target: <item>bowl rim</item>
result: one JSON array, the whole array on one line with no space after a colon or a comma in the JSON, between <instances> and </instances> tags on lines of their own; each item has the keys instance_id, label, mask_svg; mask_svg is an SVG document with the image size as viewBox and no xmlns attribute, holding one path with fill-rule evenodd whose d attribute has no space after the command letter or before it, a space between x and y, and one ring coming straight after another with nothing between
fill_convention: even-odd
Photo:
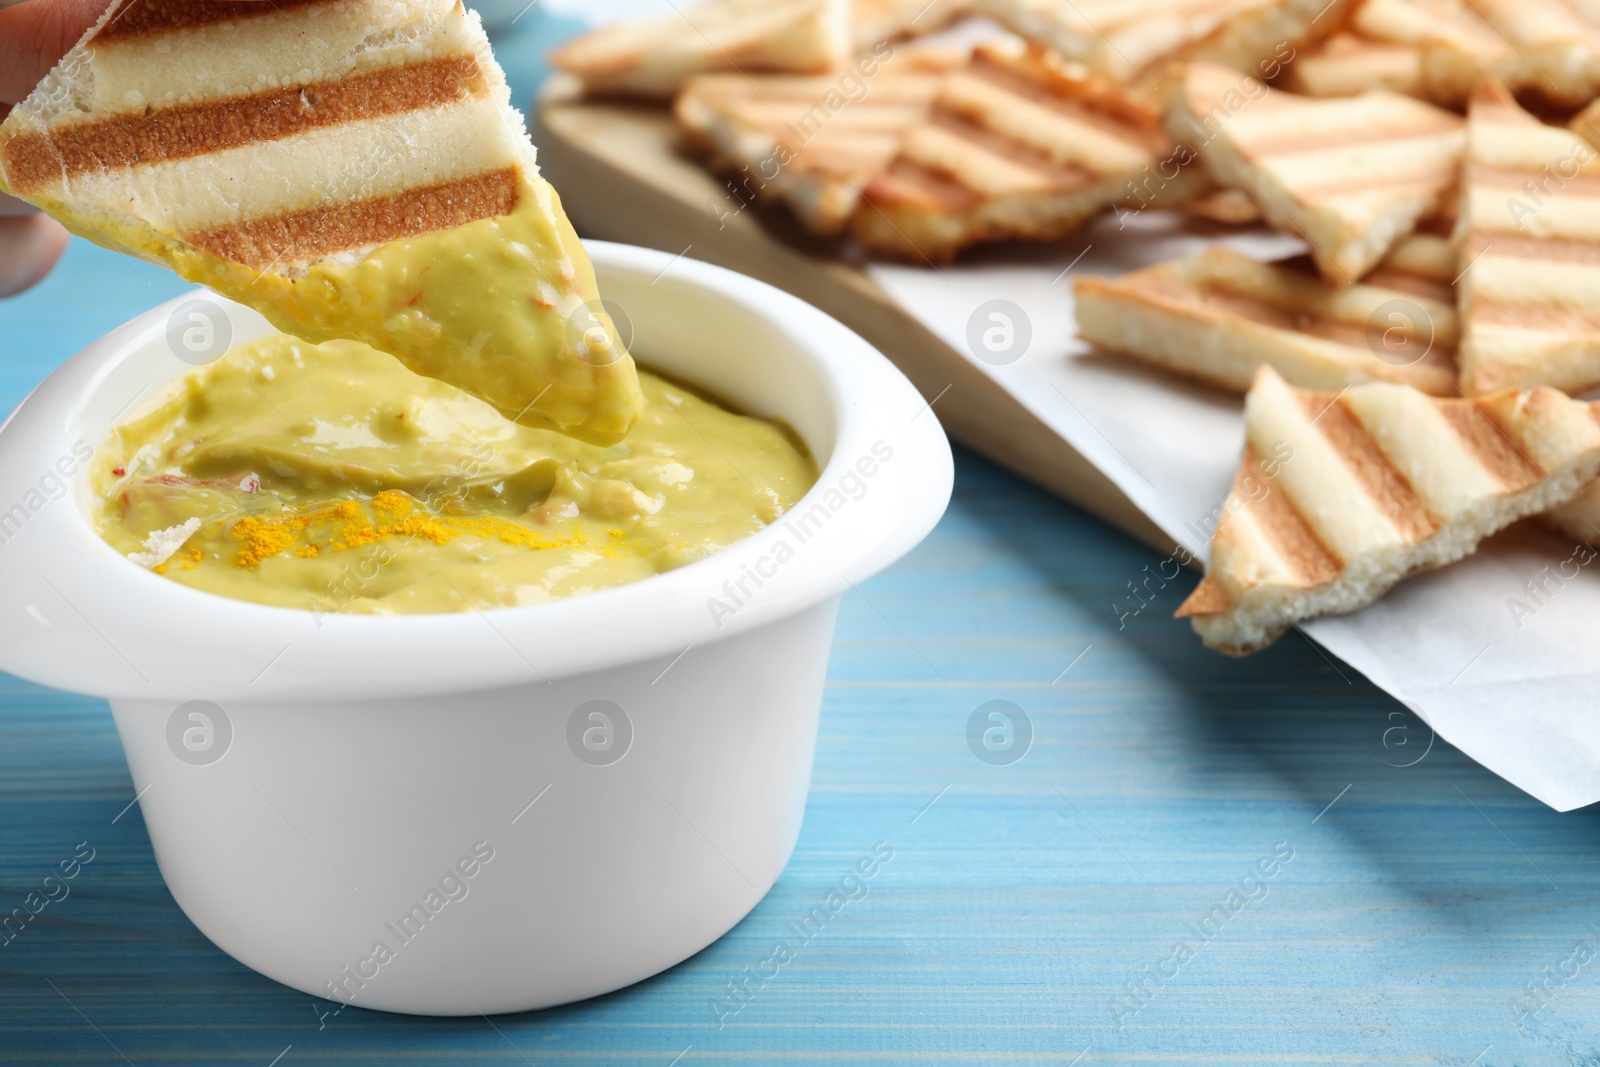
<instances>
[{"instance_id":1,"label":"bowl rim","mask_svg":"<svg viewBox=\"0 0 1600 1067\"><path fill-rule=\"evenodd\" d=\"M923 539L945 512L954 479L950 447L930 407L906 378L866 341L821 311L770 285L707 263L636 246L586 241L603 289L608 276L668 280L686 299L700 298L707 312L756 315L785 336L795 355L819 370L834 403L834 439L817 483L787 515L790 521L824 507L823 523L799 543L784 520L682 568L612 589L539 604L436 614L386 615L327 614L237 600L172 582L132 564L98 537L85 512L87 461L69 476L66 496L36 511L0 547L0 669L46 684L114 699L357 700L525 685L677 655L798 612L844 592L898 559ZM75 354L29 394L0 426L0 502L23 500L53 463L67 455L90 406L117 408L105 394L113 375L160 343L171 310L200 293L229 306L231 302L196 289L143 313ZM844 496L838 486L861 458L888 451L859 496ZM168 354L172 372L151 383L157 390L193 368ZM96 449L109 425L136 402L132 399L100 426Z\"/></svg>"}]
</instances>

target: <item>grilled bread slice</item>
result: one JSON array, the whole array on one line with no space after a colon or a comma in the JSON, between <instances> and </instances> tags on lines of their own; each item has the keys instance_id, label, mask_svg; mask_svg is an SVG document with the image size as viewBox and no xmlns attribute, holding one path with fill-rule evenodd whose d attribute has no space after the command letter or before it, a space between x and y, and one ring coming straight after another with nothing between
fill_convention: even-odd
<instances>
[{"instance_id":1,"label":"grilled bread slice","mask_svg":"<svg viewBox=\"0 0 1600 1067\"><path fill-rule=\"evenodd\" d=\"M1269 0L1083 0L1080 4L1065 0L977 0L977 9L1024 38L1053 49L1121 82L1155 74L1176 54L1215 33L1230 20L1265 7Z\"/></svg>"},{"instance_id":2,"label":"grilled bread slice","mask_svg":"<svg viewBox=\"0 0 1600 1067\"><path fill-rule=\"evenodd\" d=\"M1354 34L1342 33L1329 38L1316 48L1296 58L1283 84L1291 91L1310 97L1336 97L1353 96L1372 90L1387 90L1415 97L1424 97L1420 45L1373 40Z\"/></svg>"},{"instance_id":3,"label":"grilled bread slice","mask_svg":"<svg viewBox=\"0 0 1600 1067\"><path fill-rule=\"evenodd\" d=\"M259 309L279 328L314 341L351 337L388 352L420 373L447 380L489 401L509 416L606 441L623 436L643 407L636 372L603 313L584 319L600 306L592 269L555 195L538 174L532 147L477 19L452 0L306 0L272 3L120 0L0 126L0 184L92 240L151 259Z\"/></svg>"},{"instance_id":4,"label":"grilled bread slice","mask_svg":"<svg viewBox=\"0 0 1600 1067\"><path fill-rule=\"evenodd\" d=\"M1245 655L1269 645L1289 626L1317 615L1356 611L1414 572L1448 564L1472 553L1480 541L1516 520L1568 501L1600 471L1600 424L1592 407L1548 388L1467 399L1438 399L1398 384L1361 384L1337 394L1296 390L1264 366L1246 399L1246 450L1231 493L1217 513L1206 577L1179 609L1208 645L1231 655Z\"/></svg>"},{"instance_id":5,"label":"grilled bread slice","mask_svg":"<svg viewBox=\"0 0 1600 1067\"><path fill-rule=\"evenodd\" d=\"M1040 43L1119 81L1159 78L1164 67L1175 60L1196 57L1256 72L1270 79L1298 46L1334 28L1342 17L1345 0L1174 0L975 0L975 8L1028 40Z\"/></svg>"},{"instance_id":6,"label":"grilled bread slice","mask_svg":"<svg viewBox=\"0 0 1600 1067\"><path fill-rule=\"evenodd\" d=\"M1351 30L1363 40L1415 52L1418 83L1414 94L1455 108L1464 103L1476 82L1489 75L1521 86L1538 77L1534 69L1501 34L1483 18L1474 0L1365 0L1351 17ZM1396 91L1412 91L1394 84ZM1399 59L1388 60L1398 66Z\"/></svg>"},{"instance_id":7,"label":"grilled bread slice","mask_svg":"<svg viewBox=\"0 0 1600 1067\"><path fill-rule=\"evenodd\" d=\"M1575 394L1600 384L1600 231L1594 207L1600 186L1600 161L1594 148L1574 131L1541 123L1517 105L1503 87L1487 82L1472 98L1459 228L1464 234L1460 249L1461 390L1468 394L1546 384Z\"/></svg>"},{"instance_id":8,"label":"grilled bread slice","mask_svg":"<svg viewBox=\"0 0 1600 1067\"><path fill-rule=\"evenodd\" d=\"M1320 271L1335 286L1353 285L1425 216L1436 212L1455 183L1465 134L1460 118L1425 103L1382 90L1342 99L1313 99L1268 88L1257 80L1217 65L1193 64L1172 96L1168 127L1175 140L1194 147L1218 182L1250 192L1274 227L1304 238Z\"/></svg>"},{"instance_id":9,"label":"grilled bread slice","mask_svg":"<svg viewBox=\"0 0 1600 1067\"><path fill-rule=\"evenodd\" d=\"M1512 55L1492 51L1493 45L1480 31L1469 37L1443 37L1431 45L1431 61L1440 65L1440 80L1447 70L1458 88L1470 89L1486 77L1495 78L1516 92L1536 93L1556 105L1578 107L1600 94L1600 10L1588 0L1472 0L1473 15L1481 17ZM1462 43L1481 39L1476 48L1462 47Z\"/></svg>"},{"instance_id":10,"label":"grilled bread slice","mask_svg":"<svg viewBox=\"0 0 1600 1067\"><path fill-rule=\"evenodd\" d=\"M1304 260L1265 265L1222 247L1112 279L1082 276L1073 284L1079 336L1105 350L1127 355L1230 390L1247 392L1261 366L1269 366L1296 387L1331 390L1369 381L1399 382L1438 396L1455 392L1456 321L1449 281L1455 258L1447 240L1416 235L1406 241L1364 282L1348 289L1331 288Z\"/></svg>"},{"instance_id":11,"label":"grilled bread slice","mask_svg":"<svg viewBox=\"0 0 1600 1067\"><path fill-rule=\"evenodd\" d=\"M1180 202L1208 182L1174 156L1156 113L1108 80L1061 61L1042 48L1008 41L978 46L970 65L944 77L928 120L907 130L891 163L866 186L852 229L863 246L916 261L939 262L972 243L1009 238L1049 240L1070 232L1090 216L1120 201L1155 207Z\"/></svg>"},{"instance_id":12,"label":"grilled bread slice","mask_svg":"<svg viewBox=\"0 0 1600 1067\"><path fill-rule=\"evenodd\" d=\"M690 75L713 71L820 73L843 69L853 51L850 0L710 0L697 6L680 8L655 20L616 22L569 41L549 56L553 67L580 78L586 91L594 95L619 95L665 100L672 98Z\"/></svg>"},{"instance_id":13,"label":"grilled bread slice","mask_svg":"<svg viewBox=\"0 0 1600 1067\"><path fill-rule=\"evenodd\" d=\"M729 175L724 203L714 205L720 214L737 213L750 203L770 199L785 202L813 232L828 234L844 231L860 203L861 190L890 164L905 131L928 119L943 73L967 64L966 50L903 47L892 50L880 46L880 56L870 53L856 58L851 75L796 76L725 73L698 75L687 81L675 104L676 117L691 141L707 153L713 165Z\"/></svg>"}]
</instances>

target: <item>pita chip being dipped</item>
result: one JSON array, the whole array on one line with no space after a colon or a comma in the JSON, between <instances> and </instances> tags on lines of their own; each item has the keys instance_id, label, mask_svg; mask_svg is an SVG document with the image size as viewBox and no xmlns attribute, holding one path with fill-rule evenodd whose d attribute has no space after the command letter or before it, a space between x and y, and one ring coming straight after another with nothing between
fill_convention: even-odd
<instances>
[{"instance_id":1,"label":"pita chip being dipped","mask_svg":"<svg viewBox=\"0 0 1600 1067\"><path fill-rule=\"evenodd\" d=\"M640 416L642 399L634 366L601 306L591 265L552 189L538 173L534 151L477 18L452 0L119 0L0 126L0 185L92 240L151 260L259 310L278 328L316 342L338 338L362 341L398 358L414 371L449 382L491 403L508 417L600 441L618 441Z\"/></svg>"}]
</instances>

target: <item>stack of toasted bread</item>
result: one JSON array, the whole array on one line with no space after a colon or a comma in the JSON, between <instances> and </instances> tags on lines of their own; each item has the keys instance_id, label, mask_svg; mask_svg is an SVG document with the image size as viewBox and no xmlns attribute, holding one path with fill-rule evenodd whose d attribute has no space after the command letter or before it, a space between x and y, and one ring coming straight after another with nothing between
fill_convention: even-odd
<instances>
[{"instance_id":1,"label":"stack of toasted bread","mask_svg":"<svg viewBox=\"0 0 1600 1067\"><path fill-rule=\"evenodd\" d=\"M730 212L760 201L783 205L819 234L849 233L865 249L918 264L945 262L973 244L1004 239L1056 240L1101 211L1192 206L1194 215L1230 221L1252 220L1258 209L1218 188L1192 151L1166 130L1161 88L1186 61L1236 65L1271 79L1301 49L1339 28L1350 0L849 0L712 0L655 21L609 26L571 42L552 55L552 64L579 80L588 95L671 100L687 139L726 180ZM956 22L985 26L928 44L920 40Z\"/></svg>"},{"instance_id":2,"label":"stack of toasted bread","mask_svg":"<svg viewBox=\"0 0 1600 1067\"><path fill-rule=\"evenodd\" d=\"M1485 537L1521 517L1539 514L1573 538L1600 543L1600 410L1570 397L1600 387L1600 229L1589 222L1600 175L1589 109L1564 127L1536 119L1500 82L1484 80L1470 96L1464 118L1385 88L1337 98L1312 98L1241 81L1237 72L1191 63L1173 93L1168 122L1177 138L1183 125L1215 179L1244 189L1272 225L1306 239L1308 256L1266 265L1220 249L1112 279L1082 278L1075 283L1079 333L1096 346L1230 389L1246 391L1246 452L1232 491L1217 515L1206 579L1179 611L1212 646L1237 655L1254 651L1303 618L1362 607L1408 574L1462 558Z\"/></svg>"},{"instance_id":3,"label":"stack of toasted bread","mask_svg":"<svg viewBox=\"0 0 1600 1067\"><path fill-rule=\"evenodd\" d=\"M603 30L554 57L594 94L675 95L679 123L739 201L784 203L810 228L911 263L941 263L980 241L1059 239L1099 212L1177 207L1215 227L1265 225L1305 241L1304 255L1266 264L1221 247L1114 278L1080 277L1074 286L1078 334L1102 350L1245 395L1246 450L1232 493L1216 514L1208 575L1181 609L1209 645L1236 654L1254 651L1303 618L1362 607L1409 573L1460 559L1503 525L1541 512L1557 530L1600 544L1600 414L1572 396L1600 387L1600 49L1600 9L1588 0L901 0L786 0L783 34L810 42L787 50L751 37L750 0L713 0L648 29ZM988 19L978 46L922 39L952 22Z\"/></svg>"}]
</instances>

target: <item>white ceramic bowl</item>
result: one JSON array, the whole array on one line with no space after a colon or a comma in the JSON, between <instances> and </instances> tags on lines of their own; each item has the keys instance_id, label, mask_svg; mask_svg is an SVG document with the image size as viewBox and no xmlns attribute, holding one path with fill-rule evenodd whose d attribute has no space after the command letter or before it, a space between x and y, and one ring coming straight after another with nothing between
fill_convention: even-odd
<instances>
[{"instance_id":1,"label":"white ceramic bowl","mask_svg":"<svg viewBox=\"0 0 1600 1067\"><path fill-rule=\"evenodd\" d=\"M833 319L773 287L716 267L625 245L589 245L607 299L625 308L646 362L755 414L787 420L824 465L819 483L784 521L706 560L640 583L562 602L476 613L383 617L314 613L255 605L195 591L142 570L101 542L88 521L83 446L97 447L115 419L190 366L167 342L175 301L144 314L81 352L33 391L0 431L0 668L37 682L109 699L161 871L177 903L213 942L250 967L300 990L383 1010L446 1015L518 1011L567 1002L626 986L689 957L736 924L773 885L797 841L808 785L822 688L840 594L911 550L943 514L953 482L949 444L921 396L879 353ZM202 293L224 309L236 344L269 329L255 313Z\"/></svg>"}]
</instances>

